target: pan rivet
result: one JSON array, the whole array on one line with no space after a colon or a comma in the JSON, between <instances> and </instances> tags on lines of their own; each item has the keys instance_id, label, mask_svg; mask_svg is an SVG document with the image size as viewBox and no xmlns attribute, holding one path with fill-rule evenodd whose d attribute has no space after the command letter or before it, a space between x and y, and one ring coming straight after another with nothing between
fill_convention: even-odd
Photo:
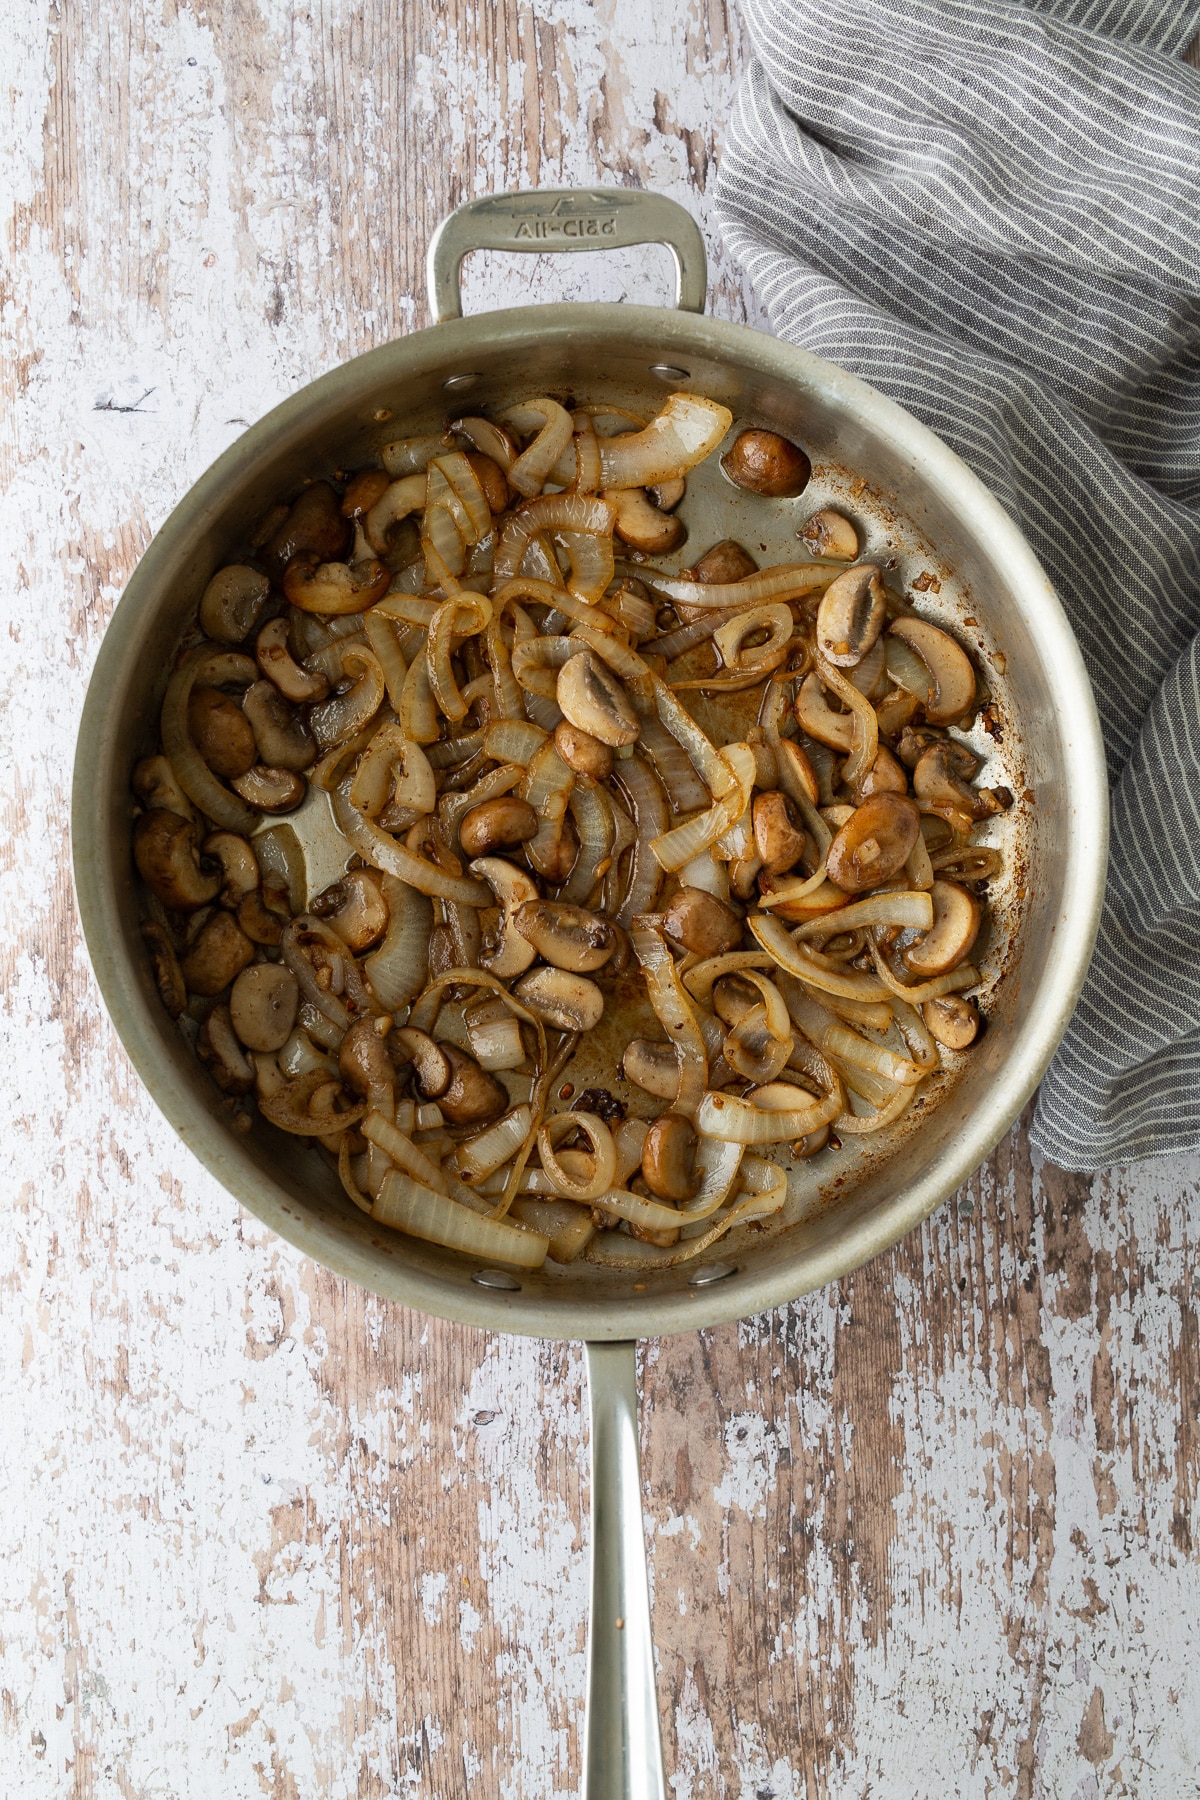
<instances>
[{"instance_id":1,"label":"pan rivet","mask_svg":"<svg viewBox=\"0 0 1200 1800\"><path fill-rule=\"evenodd\" d=\"M475 384L481 378L479 372L469 372L447 378L442 384L443 391L453 394L463 391Z\"/></svg>"},{"instance_id":2,"label":"pan rivet","mask_svg":"<svg viewBox=\"0 0 1200 1800\"><path fill-rule=\"evenodd\" d=\"M716 1283L736 1273L738 1266L728 1263L716 1263L697 1270L689 1279L689 1286L702 1287Z\"/></svg>"},{"instance_id":3,"label":"pan rivet","mask_svg":"<svg viewBox=\"0 0 1200 1800\"><path fill-rule=\"evenodd\" d=\"M507 1271L496 1269L481 1269L474 1272L471 1278L474 1283L488 1288L509 1291L520 1291L521 1283Z\"/></svg>"},{"instance_id":4,"label":"pan rivet","mask_svg":"<svg viewBox=\"0 0 1200 1800\"><path fill-rule=\"evenodd\" d=\"M691 375L689 371L680 367L664 363L650 365L650 373L664 381L686 380Z\"/></svg>"}]
</instances>

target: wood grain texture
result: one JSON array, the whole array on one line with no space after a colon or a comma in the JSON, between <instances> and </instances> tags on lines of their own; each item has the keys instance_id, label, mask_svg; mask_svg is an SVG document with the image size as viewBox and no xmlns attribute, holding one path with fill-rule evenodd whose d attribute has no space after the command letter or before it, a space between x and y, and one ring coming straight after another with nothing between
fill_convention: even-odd
<instances>
[{"instance_id":1,"label":"wood grain texture","mask_svg":"<svg viewBox=\"0 0 1200 1800\"><path fill-rule=\"evenodd\" d=\"M266 1233L201 1172L150 1106L101 1013L73 916L65 825L73 733L99 636L149 533L244 423L337 361L426 322L421 260L431 227L461 197L523 184L603 181L660 187L708 217L710 178L743 47L721 1L451 0L438 6L32 0L3 17L7 232L1 287L5 736L0 891L7 1155L0 1278L0 1792L30 1800L373 1800L390 1795L564 1797L577 1791L586 1595L586 1444L579 1354L439 1325L348 1288ZM644 1370L646 1499L667 1752L675 1800L810 1800L826 1796L1177 1800L1200 1792L1200 1603L1196 1160L1163 1162L1091 1181L1032 1166L1020 1131L956 1200L893 1252L837 1287L740 1326L648 1346ZM468 270L468 309L543 297L665 298L666 257L650 252L605 260L490 259ZM714 241L713 308L755 317Z\"/></svg>"}]
</instances>

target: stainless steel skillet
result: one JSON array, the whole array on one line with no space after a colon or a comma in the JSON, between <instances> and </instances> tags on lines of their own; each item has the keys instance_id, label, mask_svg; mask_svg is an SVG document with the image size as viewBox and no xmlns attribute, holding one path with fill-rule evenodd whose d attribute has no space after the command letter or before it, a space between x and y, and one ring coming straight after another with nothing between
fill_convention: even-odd
<instances>
[{"instance_id":1,"label":"stainless steel skillet","mask_svg":"<svg viewBox=\"0 0 1200 1800\"><path fill-rule=\"evenodd\" d=\"M1047 579L1012 521L958 458L912 417L858 380L804 352L746 328L703 317L705 249L692 218L661 196L606 190L525 193L469 203L445 221L430 250L430 291L438 324L362 356L308 386L253 427L216 462L161 528L132 577L101 647L79 730L73 801L74 870L85 936L107 1008L135 1067L178 1135L234 1196L308 1255L382 1295L451 1320L527 1335L583 1339L587 1345L593 1442L592 1599L584 1792L593 1800L656 1800L665 1797L646 1583L638 1459L635 1339L713 1325L785 1303L862 1265L920 1222L974 1170L1013 1122L1043 1071L1074 1007L1096 930L1105 866L1107 799L1096 711L1078 647ZM995 673L1012 760L1025 786L1020 853L993 962L1005 965L982 1041L928 1120L868 1159L842 1152L817 1193L799 1187L778 1230L726 1239L702 1266L633 1277L575 1265L513 1277L402 1236L381 1237L310 1151L261 1125L245 1138L230 1132L218 1095L159 1005L138 933L140 910L129 853L129 767L153 745L159 701L175 643L208 578L276 497L330 468L367 463L387 438L440 427L446 416L549 390L651 411L669 388L689 388L804 443L823 478L853 494L851 471L866 479L858 501L902 563L915 557L940 571ZM678 273L678 309L584 303L515 308L471 320L460 317L458 266L471 248L579 251L656 241L672 248Z\"/></svg>"}]
</instances>

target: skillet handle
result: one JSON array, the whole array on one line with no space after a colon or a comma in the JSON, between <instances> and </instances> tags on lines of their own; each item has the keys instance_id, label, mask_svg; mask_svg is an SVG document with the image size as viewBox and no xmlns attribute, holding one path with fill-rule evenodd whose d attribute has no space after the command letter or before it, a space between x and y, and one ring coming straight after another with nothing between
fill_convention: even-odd
<instances>
[{"instance_id":1,"label":"skillet handle","mask_svg":"<svg viewBox=\"0 0 1200 1800\"><path fill-rule=\"evenodd\" d=\"M586 1343L591 1422L592 1494L591 1604L588 1645L588 1681L582 1800L666 1800L657 1700L647 1578L638 1443L638 1401L635 1342Z\"/></svg>"},{"instance_id":2,"label":"skillet handle","mask_svg":"<svg viewBox=\"0 0 1200 1800\"><path fill-rule=\"evenodd\" d=\"M464 256L477 248L536 253L592 251L661 242L672 251L676 273L676 307L693 312L704 312L707 274L703 235L689 212L664 195L630 189L606 188L599 189L529 190L467 201L442 221L429 244L427 274L430 308L437 322L462 317L460 270Z\"/></svg>"}]
</instances>

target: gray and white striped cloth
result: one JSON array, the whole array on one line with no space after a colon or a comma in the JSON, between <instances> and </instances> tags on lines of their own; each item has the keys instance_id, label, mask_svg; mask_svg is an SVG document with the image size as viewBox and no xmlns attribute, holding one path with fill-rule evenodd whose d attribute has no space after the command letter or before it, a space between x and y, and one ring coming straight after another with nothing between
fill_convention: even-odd
<instances>
[{"instance_id":1,"label":"gray and white striped cloth","mask_svg":"<svg viewBox=\"0 0 1200 1800\"><path fill-rule=\"evenodd\" d=\"M1078 1009L1040 1091L1033 1140L1056 1163L1075 1170L1200 1145L1200 450L1200 73L1179 60L1200 26L1200 7L1171 0L994 0L744 0L754 57L738 97L716 194L724 238L747 271L775 332L857 373L925 420L973 467L1021 525L1062 597L1095 684L1113 788L1113 853L1099 944Z\"/></svg>"}]
</instances>

